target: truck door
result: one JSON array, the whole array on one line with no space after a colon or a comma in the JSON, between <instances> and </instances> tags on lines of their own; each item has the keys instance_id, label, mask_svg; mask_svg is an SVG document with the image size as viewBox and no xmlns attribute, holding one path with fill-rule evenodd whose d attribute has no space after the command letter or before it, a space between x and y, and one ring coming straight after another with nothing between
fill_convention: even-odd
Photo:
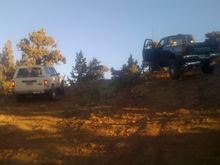
<instances>
[{"instance_id":1,"label":"truck door","mask_svg":"<svg viewBox=\"0 0 220 165\"><path fill-rule=\"evenodd\" d=\"M157 52L157 56L158 56L157 58L159 65L163 67L163 66L167 66L169 61L170 50L170 46L168 42L168 40L166 37L165 39L161 39L161 40L158 45Z\"/></svg>"},{"instance_id":2,"label":"truck door","mask_svg":"<svg viewBox=\"0 0 220 165\"><path fill-rule=\"evenodd\" d=\"M144 43L142 55L143 55L143 62L145 63L152 62L154 59L155 49L154 51L155 47L154 43L152 39L146 39Z\"/></svg>"}]
</instances>

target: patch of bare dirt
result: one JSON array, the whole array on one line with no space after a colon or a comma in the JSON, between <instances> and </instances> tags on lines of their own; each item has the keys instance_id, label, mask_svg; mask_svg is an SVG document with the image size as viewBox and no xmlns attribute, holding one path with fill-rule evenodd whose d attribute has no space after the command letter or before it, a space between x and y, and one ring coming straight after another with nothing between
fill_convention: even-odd
<instances>
[{"instance_id":1,"label":"patch of bare dirt","mask_svg":"<svg viewBox=\"0 0 220 165\"><path fill-rule=\"evenodd\" d=\"M220 145L219 141L220 137L220 74L218 72L213 75L204 75L200 73L186 75L185 77L177 81L170 80L164 76L149 79L142 83L132 87L127 87L123 89L118 89L113 86L110 81L93 82L89 84L85 84L81 86L68 89L66 95L59 98L53 102L47 101L42 98L31 98L23 102L16 102L12 96L1 98L0 107L0 163L3 164L117 164L150 164L154 165L161 164L177 165L193 164L220 164Z\"/></svg>"}]
</instances>

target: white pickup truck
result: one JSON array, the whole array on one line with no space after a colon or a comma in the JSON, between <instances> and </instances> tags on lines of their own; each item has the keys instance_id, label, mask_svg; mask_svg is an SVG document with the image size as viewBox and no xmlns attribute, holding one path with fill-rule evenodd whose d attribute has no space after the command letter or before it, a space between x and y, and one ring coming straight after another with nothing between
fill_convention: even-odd
<instances>
[{"instance_id":1,"label":"white pickup truck","mask_svg":"<svg viewBox=\"0 0 220 165\"><path fill-rule=\"evenodd\" d=\"M60 76L60 74L56 72L55 68L41 65L35 65L30 67L26 66L19 66L16 70L13 77L12 82L12 90L15 95L17 100L22 100L26 95L33 94L43 94L47 95L50 99L55 99L56 97L57 92L61 94L64 94L64 78Z\"/></svg>"}]
</instances>

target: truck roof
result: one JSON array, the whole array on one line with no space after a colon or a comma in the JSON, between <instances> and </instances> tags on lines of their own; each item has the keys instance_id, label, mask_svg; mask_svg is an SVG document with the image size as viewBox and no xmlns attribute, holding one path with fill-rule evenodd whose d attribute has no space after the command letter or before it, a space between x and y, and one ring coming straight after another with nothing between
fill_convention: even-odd
<instances>
[{"instance_id":1,"label":"truck roof","mask_svg":"<svg viewBox=\"0 0 220 165\"><path fill-rule=\"evenodd\" d=\"M172 38L183 38L188 39L189 38L194 39L192 35L190 34L178 34L176 35L168 36L163 38L163 39Z\"/></svg>"},{"instance_id":2,"label":"truck roof","mask_svg":"<svg viewBox=\"0 0 220 165\"><path fill-rule=\"evenodd\" d=\"M36 65L28 66L22 65L24 66L19 66L16 68L28 68L39 67L43 68L41 67L49 67L51 66L41 65Z\"/></svg>"}]
</instances>

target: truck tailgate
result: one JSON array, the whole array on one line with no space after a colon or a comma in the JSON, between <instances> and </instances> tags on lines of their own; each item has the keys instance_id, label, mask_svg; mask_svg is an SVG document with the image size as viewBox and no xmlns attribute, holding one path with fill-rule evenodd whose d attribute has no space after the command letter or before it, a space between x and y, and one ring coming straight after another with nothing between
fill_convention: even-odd
<instances>
[{"instance_id":1,"label":"truck tailgate","mask_svg":"<svg viewBox=\"0 0 220 165\"><path fill-rule=\"evenodd\" d=\"M15 91L29 91L29 92L42 90L45 89L44 83L44 79L42 78L17 78L15 81Z\"/></svg>"}]
</instances>

